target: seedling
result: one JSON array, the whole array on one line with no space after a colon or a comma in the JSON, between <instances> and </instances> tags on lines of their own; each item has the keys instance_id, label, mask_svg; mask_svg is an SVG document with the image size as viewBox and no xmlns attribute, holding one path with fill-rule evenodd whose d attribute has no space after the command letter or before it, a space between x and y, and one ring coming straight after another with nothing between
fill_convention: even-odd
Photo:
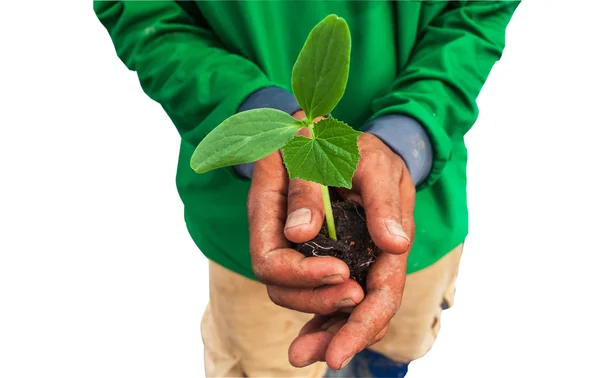
<instances>
[{"instance_id":1,"label":"seedling","mask_svg":"<svg viewBox=\"0 0 600 378\"><path fill-rule=\"evenodd\" d=\"M321 185L328 234L331 239L337 239L332 207L328 187L342 187L350 189L359 160L358 138L361 133L342 122L330 116L318 122L316 118L330 114L341 99L345 90L349 73L351 42L350 32L346 21L335 15L329 15L312 29L293 67L291 82L294 96L306 114L306 118L299 121L282 111L271 109L257 109L241 112L228 118L207 135L197 147L191 159L191 168L198 173L203 173L219 168L257 161L280 149L290 178L297 178L317 183ZM304 127L308 128L310 137L295 135Z\"/></svg>"}]
</instances>

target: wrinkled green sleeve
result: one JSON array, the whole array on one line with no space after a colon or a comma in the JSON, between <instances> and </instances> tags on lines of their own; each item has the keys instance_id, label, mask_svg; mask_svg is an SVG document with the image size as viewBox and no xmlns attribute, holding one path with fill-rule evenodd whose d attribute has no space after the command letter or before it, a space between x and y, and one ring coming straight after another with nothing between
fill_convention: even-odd
<instances>
[{"instance_id":1,"label":"wrinkled green sleeve","mask_svg":"<svg viewBox=\"0 0 600 378\"><path fill-rule=\"evenodd\" d=\"M454 139L463 137L475 122L478 114L476 99L493 66L500 58L505 45L505 30L519 2L515 1L451 1L446 7L424 30L416 46L409 62L400 73L390 90L373 102L374 113L373 118L386 114L404 114L412 117L419 121L428 133L432 143L433 153L433 165L428 177L420 187L429 186L437 180L451 156Z\"/></svg>"},{"instance_id":2,"label":"wrinkled green sleeve","mask_svg":"<svg viewBox=\"0 0 600 378\"><path fill-rule=\"evenodd\" d=\"M207 26L193 2L157 1L94 1L94 11L109 33L119 57L128 68L136 72L145 93L164 108L185 140L196 143L221 122L236 112L238 107L248 95L259 89L269 86L270 82L256 65L241 56L225 50Z\"/></svg>"}]
</instances>

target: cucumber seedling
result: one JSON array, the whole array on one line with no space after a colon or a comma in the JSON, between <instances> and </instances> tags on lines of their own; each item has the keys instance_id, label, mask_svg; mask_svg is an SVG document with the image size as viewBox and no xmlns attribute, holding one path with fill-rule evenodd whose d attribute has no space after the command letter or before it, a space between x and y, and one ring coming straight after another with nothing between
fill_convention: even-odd
<instances>
[{"instance_id":1,"label":"cucumber seedling","mask_svg":"<svg viewBox=\"0 0 600 378\"><path fill-rule=\"evenodd\" d=\"M296 178L321 184L326 226L316 238L296 248L307 256L334 256L342 259L350 266L352 276L360 282L364 281L368 267L375 260L374 247L368 234L363 209L352 201L340 201L332 206L329 187L334 187L351 189L353 176L357 168L360 157L357 139L361 133L330 115L344 94L349 74L351 43L350 31L346 21L335 15L329 15L312 29L293 67L291 81L293 94L306 115L305 119L297 120L288 114L279 110L264 108L240 112L228 118L208 134L197 147L191 159L191 167L197 174L224 167L254 162L280 150L290 179ZM335 217L347 223L336 231ZM298 130L308 128L308 137L297 135ZM328 117L318 122L314 120L324 116ZM337 240L340 230L344 234Z\"/></svg>"}]
</instances>

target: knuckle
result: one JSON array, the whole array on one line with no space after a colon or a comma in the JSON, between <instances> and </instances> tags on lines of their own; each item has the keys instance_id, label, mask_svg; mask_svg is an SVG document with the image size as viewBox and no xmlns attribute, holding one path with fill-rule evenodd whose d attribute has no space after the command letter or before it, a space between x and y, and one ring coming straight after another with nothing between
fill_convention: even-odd
<instances>
[{"instance_id":1,"label":"knuckle","mask_svg":"<svg viewBox=\"0 0 600 378\"><path fill-rule=\"evenodd\" d=\"M384 195L380 197L379 197L381 201L381 206L390 210L394 214L393 210L399 209L399 204L396 196L395 196L391 193L386 194L388 195Z\"/></svg>"},{"instance_id":2,"label":"knuckle","mask_svg":"<svg viewBox=\"0 0 600 378\"><path fill-rule=\"evenodd\" d=\"M291 183L289 187L288 194L288 200L291 201L295 201L301 198L302 196L305 192L305 188L302 182L297 180L298 179L294 179Z\"/></svg>"},{"instance_id":3,"label":"knuckle","mask_svg":"<svg viewBox=\"0 0 600 378\"><path fill-rule=\"evenodd\" d=\"M385 150L380 148L376 148L369 151L367 155L369 159L377 163L383 163L389 161L390 156L388 152L388 151Z\"/></svg>"},{"instance_id":4,"label":"knuckle","mask_svg":"<svg viewBox=\"0 0 600 378\"><path fill-rule=\"evenodd\" d=\"M288 189L288 202L291 203L297 202L302 200L305 198L313 198L312 194L313 190L311 183L298 179L294 179L291 183Z\"/></svg>"},{"instance_id":5,"label":"knuckle","mask_svg":"<svg viewBox=\"0 0 600 378\"><path fill-rule=\"evenodd\" d=\"M307 303L307 307L310 308L313 313L320 315L329 315L337 311L335 304L332 300L325 299L325 300L318 295L313 295L311 299Z\"/></svg>"},{"instance_id":6,"label":"knuckle","mask_svg":"<svg viewBox=\"0 0 600 378\"><path fill-rule=\"evenodd\" d=\"M254 274L259 281L264 284L277 286L282 285L286 282L290 282L291 278L298 278L297 269L293 263L290 267L289 260L290 257L286 255L286 249L275 249L267 252L263 250L256 251L251 255L252 269Z\"/></svg>"},{"instance_id":7,"label":"knuckle","mask_svg":"<svg viewBox=\"0 0 600 378\"><path fill-rule=\"evenodd\" d=\"M253 263L252 266L252 270L255 276L259 282L264 283L267 281L264 270L258 265L260 264Z\"/></svg>"},{"instance_id":8,"label":"knuckle","mask_svg":"<svg viewBox=\"0 0 600 378\"><path fill-rule=\"evenodd\" d=\"M266 284L270 283L270 270L265 260L261 257L252 257L252 270L255 276L259 282ZM258 254L253 254L253 256L260 256L260 254L256 253Z\"/></svg>"},{"instance_id":9,"label":"knuckle","mask_svg":"<svg viewBox=\"0 0 600 378\"><path fill-rule=\"evenodd\" d=\"M269 297L272 302L278 305L280 305L283 303L282 300L281 292L278 287L270 285L267 285L267 293Z\"/></svg>"},{"instance_id":10,"label":"knuckle","mask_svg":"<svg viewBox=\"0 0 600 378\"><path fill-rule=\"evenodd\" d=\"M379 149L374 149L366 148L361 151L361 157L356 173L359 176L368 174L374 172L372 168L376 166L380 167L385 166L387 161L389 160L386 152Z\"/></svg>"}]
</instances>

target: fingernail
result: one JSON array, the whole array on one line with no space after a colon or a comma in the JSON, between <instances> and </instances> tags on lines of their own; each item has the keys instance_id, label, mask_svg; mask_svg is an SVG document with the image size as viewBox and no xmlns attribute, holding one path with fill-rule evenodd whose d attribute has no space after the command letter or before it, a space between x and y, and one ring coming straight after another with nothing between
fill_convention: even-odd
<instances>
[{"instance_id":1,"label":"fingernail","mask_svg":"<svg viewBox=\"0 0 600 378\"><path fill-rule=\"evenodd\" d=\"M325 284L339 284L344 282L344 279L339 275L330 275L332 276L327 276L322 279L322 283Z\"/></svg>"},{"instance_id":2,"label":"fingernail","mask_svg":"<svg viewBox=\"0 0 600 378\"><path fill-rule=\"evenodd\" d=\"M393 220L386 220L385 223L387 229L390 234L404 238L404 239L409 240L408 236L403 229L401 225L397 221Z\"/></svg>"},{"instance_id":3,"label":"fingernail","mask_svg":"<svg viewBox=\"0 0 600 378\"><path fill-rule=\"evenodd\" d=\"M342 300L335 304L336 308L341 308L354 306L357 304L348 298Z\"/></svg>"},{"instance_id":4,"label":"fingernail","mask_svg":"<svg viewBox=\"0 0 600 378\"><path fill-rule=\"evenodd\" d=\"M304 362L300 364L299 365L298 367L300 368L308 366L318 361L316 360L311 360Z\"/></svg>"},{"instance_id":5,"label":"fingernail","mask_svg":"<svg viewBox=\"0 0 600 378\"><path fill-rule=\"evenodd\" d=\"M312 216L311 210L307 208L301 208L289 214L287 219L285 229L295 227L301 225L310 224Z\"/></svg>"},{"instance_id":6,"label":"fingernail","mask_svg":"<svg viewBox=\"0 0 600 378\"><path fill-rule=\"evenodd\" d=\"M351 356L343 362L340 367L340 370L347 366L348 364L354 356Z\"/></svg>"}]
</instances>

